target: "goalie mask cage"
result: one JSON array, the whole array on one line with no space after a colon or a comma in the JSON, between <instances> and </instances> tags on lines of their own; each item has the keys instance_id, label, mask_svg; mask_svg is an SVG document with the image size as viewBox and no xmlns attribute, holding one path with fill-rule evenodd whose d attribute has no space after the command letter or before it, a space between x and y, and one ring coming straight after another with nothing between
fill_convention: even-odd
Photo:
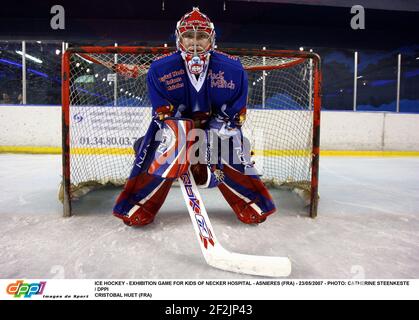
<instances>
[{"instance_id":1,"label":"goalie mask cage","mask_svg":"<svg viewBox=\"0 0 419 320\"><path fill-rule=\"evenodd\" d=\"M64 216L71 216L71 202L93 189L106 185L124 185L133 165L134 153L132 146L136 139L143 136L151 120L151 104L147 94L146 77L147 71L152 61L176 50L172 48L142 47L81 47L68 49L63 55L62 72L62 140L63 180L59 196L64 205ZM244 135L250 140L255 164L265 183L270 187L283 187L295 190L304 199L312 217L317 216L319 153L320 116L321 101L320 94L321 73L319 56L313 53L297 51L225 49L222 52L238 57L247 71L249 87L247 109L247 119L243 127Z\"/></svg>"}]
</instances>

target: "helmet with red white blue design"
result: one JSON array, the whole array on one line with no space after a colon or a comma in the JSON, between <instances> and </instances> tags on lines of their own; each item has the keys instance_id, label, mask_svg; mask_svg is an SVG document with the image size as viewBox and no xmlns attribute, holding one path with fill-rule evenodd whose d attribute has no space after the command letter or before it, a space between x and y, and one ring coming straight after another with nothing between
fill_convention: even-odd
<instances>
[{"instance_id":1,"label":"helmet with red white blue design","mask_svg":"<svg viewBox=\"0 0 419 320\"><path fill-rule=\"evenodd\" d=\"M206 15L200 12L199 8L194 7L192 11L186 14L177 22L176 31L176 42L177 48L181 53L188 66L189 71L193 74L200 74L203 70L205 62L209 59L210 51L214 50L215 42L215 34L214 25Z\"/></svg>"}]
</instances>

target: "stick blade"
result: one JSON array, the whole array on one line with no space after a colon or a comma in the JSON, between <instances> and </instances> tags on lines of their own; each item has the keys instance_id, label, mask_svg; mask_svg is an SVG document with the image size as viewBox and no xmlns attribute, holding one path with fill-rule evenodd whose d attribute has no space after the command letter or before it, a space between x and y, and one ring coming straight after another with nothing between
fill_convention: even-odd
<instances>
[{"instance_id":1,"label":"stick blade","mask_svg":"<svg viewBox=\"0 0 419 320\"><path fill-rule=\"evenodd\" d=\"M291 261L286 257L257 256L234 253L224 250L223 251L219 251L215 254L209 254L206 258L208 264L216 268L228 271L245 274L272 277L286 277L290 275L292 269L291 266Z\"/></svg>"}]
</instances>

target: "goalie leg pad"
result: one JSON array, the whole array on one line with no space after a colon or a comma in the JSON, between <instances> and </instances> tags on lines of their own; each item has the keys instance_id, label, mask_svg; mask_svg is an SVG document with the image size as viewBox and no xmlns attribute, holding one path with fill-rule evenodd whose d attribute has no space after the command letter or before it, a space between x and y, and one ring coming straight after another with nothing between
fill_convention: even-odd
<instances>
[{"instance_id":1,"label":"goalie leg pad","mask_svg":"<svg viewBox=\"0 0 419 320\"><path fill-rule=\"evenodd\" d=\"M132 226L137 225L145 225L153 222L155 216L166 198L172 184L173 180L167 180L146 174L145 172L136 178L128 181L123 191L118 198L114 207L113 214L117 217L122 219L126 224Z\"/></svg>"},{"instance_id":2,"label":"goalie leg pad","mask_svg":"<svg viewBox=\"0 0 419 320\"><path fill-rule=\"evenodd\" d=\"M189 119L171 118L167 117L162 122L161 128L155 138L159 143L154 152L154 159L150 164L148 171L149 174L168 179L174 179L179 178L182 174L186 173L189 167L189 150L193 142L189 140L189 134L193 127L193 121Z\"/></svg>"},{"instance_id":3,"label":"goalie leg pad","mask_svg":"<svg viewBox=\"0 0 419 320\"><path fill-rule=\"evenodd\" d=\"M155 141L155 136L161 126L161 121L157 120L152 120L145 135L137 140L134 144L133 148L135 153L135 158L133 167L130 173L129 180L131 180L146 172L150 165L153 160L153 156L158 145L158 142Z\"/></svg>"},{"instance_id":4,"label":"goalie leg pad","mask_svg":"<svg viewBox=\"0 0 419 320\"><path fill-rule=\"evenodd\" d=\"M188 140L188 134L193 128L193 121L188 119L167 118L163 120L153 119L145 135L137 140L133 146L136 156L132 170L129 179L133 178L144 172L147 172L152 175L166 179L175 179L187 171L189 164L189 149L193 142Z\"/></svg>"},{"instance_id":5,"label":"goalie leg pad","mask_svg":"<svg viewBox=\"0 0 419 320\"><path fill-rule=\"evenodd\" d=\"M189 164L187 155L190 143L187 139L188 132L193 128L193 120L185 119L165 118L163 121L159 120L153 120L145 136L137 140L134 146L136 157L130 176L115 204L113 214L122 219L127 225L144 225L152 222L155 216L162 205L171 187L173 180L188 169Z\"/></svg>"},{"instance_id":6,"label":"goalie leg pad","mask_svg":"<svg viewBox=\"0 0 419 320\"><path fill-rule=\"evenodd\" d=\"M269 192L258 176L245 175L229 166L228 164L223 166L224 179L223 183L219 184L218 187L226 200L230 205L237 216L239 220L247 224L251 224L264 222L268 216L276 211L275 205Z\"/></svg>"}]
</instances>

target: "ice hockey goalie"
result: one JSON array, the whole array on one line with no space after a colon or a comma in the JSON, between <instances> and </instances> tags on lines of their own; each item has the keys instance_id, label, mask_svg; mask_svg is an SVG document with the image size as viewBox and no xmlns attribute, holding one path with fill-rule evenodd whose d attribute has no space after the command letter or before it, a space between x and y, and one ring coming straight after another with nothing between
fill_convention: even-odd
<instances>
[{"instance_id":1,"label":"ice hockey goalie","mask_svg":"<svg viewBox=\"0 0 419 320\"><path fill-rule=\"evenodd\" d=\"M198 8L194 9L182 17L176 26L177 51L153 62L147 74L147 83L149 95L152 105L153 118L146 135L138 140L134 147L136 156L133 168L129 178L116 202L113 213L129 225L145 225L152 222L164 201L174 180L178 178L190 168L198 185L202 187L218 187L225 199L240 221L249 224L261 223L276 210L269 192L260 179L250 159L250 149L241 129L245 119L248 84L246 73L238 59L214 50L215 34L213 23Z\"/></svg>"}]
</instances>

